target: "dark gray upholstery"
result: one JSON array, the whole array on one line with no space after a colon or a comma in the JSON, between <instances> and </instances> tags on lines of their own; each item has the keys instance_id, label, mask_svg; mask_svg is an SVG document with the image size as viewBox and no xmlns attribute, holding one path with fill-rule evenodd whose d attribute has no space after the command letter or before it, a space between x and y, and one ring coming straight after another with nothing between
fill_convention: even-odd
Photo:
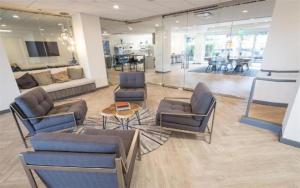
<instances>
[{"instance_id":1,"label":"dark gray upholstery","mask_svg":"<svg viewBox=\"0 0 300 188\"><path fill-rule=\"evenodd\" d=\"M115 161L116 158L120 157L121 147L124 152L124 145L128 145L129 149L134 139L135 131L130 130L120 131L87 129L87 131L82 134L60 133L44 133L33 136L31 140L34 152L30 151L21 154L23 157L25 165L42 166L52 167L50 166L68 167L93 168L98 168L113 169L117 168ZM78 171L74 172L51 170L34 170L47 187L65 187L80 188L84 187L91 188L97 187L114 188L119 187L118 182L117 173L91 172ZM126 187L130 187L130 180L126 180ZM127 173L133 173L128 171L124 173L124 178L128 177ZM136 155L135 153L131 161L134 163ZM127 155L125 155L124 161L127 162Z\"/></svg>"},{"instance_id":2,"label":"dark gray upholstery","mask_svg":"<svg viewBox=\"0 0 300 188\"><path fill-rule=\"evenodd\" d=\"M120 82L119 89L115 91L114 96L115 94L115 101L144 101L146 97L147 93L146 94L145 77L144 72L124 72L120 73Z\"/></svg>"},{"instance_id":3,"label":"dark gray upholstery","mask_svg":"<svg viewBox=\"0 0 300 188\"><path fill-rule=\"evenodd\" d=\"M165 99L160 102L157 112L156 117L157 125L161 125L160 124L161 113L175 113L175 115L165 114L162 115L162 127L166 127L169 128L189 131L200 132L204 132L207 126L207 124L211 114L211 108L215 101L213 95L207 87L203 83L199 83L195 88L193 94L189 103L178 100L169 100ZM202 117L193 115L181 116L185 114L189 114L208 115Z\"/></svg>"},{"instance_id":4,"label":"dark gray upholstery","mask_svg":"<svg viewBox=\"0 0 300 188\"><path fill-rule=\"evenodd\" d=\"M85 101L81 100L60 105L54 106L53 100L49 96L42 87L37 87L23 94L16 98L14 103L12 103L10 107L13 114L15 118L18 117L26 127L28 131L30 136L32 136L37 133L46 132L52 132L74 127L83 123L87 112L87 105ZM26 142L20 128L19 131L21 135L24 143L27 148ZM19 128L19 122L15 119L18 126Z\"/></svg>"},{"instance_id":5,"label":"dark gray upholstery","mask_svg":"<svg viewBox=\"0 0 300 188\"><path fill-rule=\"evenodd\" d=\"M123 72L119 74L120 78L120 87L123 88L128 88L132 89L133 88L144 88L145 81L145 77L144 72Z\"/></svg>"},{"instance_id":6,"label":"dark gray upholstery","mask_svg":"<svg viewBox=\"0 0 300 188\"><path fill-rule=\"evenodd\" d=\"M194 91L190 101L191 106L192 110L193 113L202 114L206 114L210 106L213 99L213 95L212 93L205 84L199 82L194 90Z\"/></svg>"},{"instance_id":7,"label":"dark gray upholstery","mask_svg":"<svg viewBox=\"0 0 300 188\"><path fill-rule=\"evenodd\" d=\"M40 87L31 90L21 95L15 99L16 104L21 108L24 113L28 118L33 117L38 117L47 115L49 111L53 108L54 104L53 101L48 95L45 90ZM34 124L40 121L40 119L31 119L30 122Z\"/></svg>"}]
</instances>

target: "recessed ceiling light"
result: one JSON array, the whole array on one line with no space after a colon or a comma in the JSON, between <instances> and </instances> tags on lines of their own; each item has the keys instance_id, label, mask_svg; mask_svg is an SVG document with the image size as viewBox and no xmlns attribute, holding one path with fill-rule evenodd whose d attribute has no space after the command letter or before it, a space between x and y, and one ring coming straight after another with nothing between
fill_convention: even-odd
<instances>
[{"instance_id":1,"label":"recessed ceiling light","mask_svg":"<svg viewBox=\"0 0 300 188\"><path fill-rule=\"evenodd\" d=\"M4 30L0 29L0 32L4 32L9 33L7 32L12 32L12 30Z\"/></svg>"},{"instance_id":2,"label":"recessed ceiling light","mask_svg":"<svg viewBox=\"0 0 300 188\"><path fill-rule=\"evenodd\" d=\"M59 26L60 26L64 25L61 23L56 24Z\"/></svg>"},{"instance_id":3,"label":"recessed ceiling light","mask_svg":"<svg viewBox=\"0 0 300 188\"><path fill-rule=\"evenodd\" d=\"M11 17L18 19L19 17L19 16L15 14Z\"/></svg>"},{"instance_id":4,"label":"recessed ceiling light","mask_svg":"<svg viewBox=\"0 0 300 188\"><path fill-rule=\"evenodd\" d=\"M241 12L245 13L248 13L248 10L244 10Z\"/></svg>"},{"instance_id":5,"label":"recessed ceiling light","mask_svg":"<svg viewBox=\"0 0 300 188\"><path fill-rule=\"evenodd\" d=\"M113 7L113 8L117 10L120 9L119 5L118 4L114 4Z\"/></svg>"},{"instance_id":6,"label":"recessed ceiling light","mask_svg":"<svg viewBox=\"0 0 300 188\"><path fill-rule=\"evenodd\" d=\"M128 28L131 32L133 29L132 27L128 27Z\"/></svg>"},{"instance_id":7,"label":"recessed ceiling light","mask_svg":"<svg viewBox=\"0 0 300 188\"><path fill-rule=\"evenodd\" d=\"M2 27L6 27L8 25L4 24L1 24Z\"/></svg>"},{"instance_id":8,"label":"recessed ceiling light","mask_svg":"<svg viewBox=\"0 0 300 188\"><path fill-rule=\"evenodd\" d=\"M43 31L46 29L41 28L38 30Z\"/></svg>"},{"instance_id":9,"label":"recessed ceiling light","mask_svg":"<svg viewBox=\"0 0 300 188\"><path fill-rule=\"evenodd\" d=\"M155 27L159 27L159 24L155 24Z\"/></svg>"},{"instance_id":10,"label":"recessed ceiling light","mask_svg":"<svg viewBox=\"0 0 300 188\"><path fill-rule=\"evenodd\" d=\"M179 20L176 20L175 23L178 24L179 22Z\"/></svg>"}]
</instances>

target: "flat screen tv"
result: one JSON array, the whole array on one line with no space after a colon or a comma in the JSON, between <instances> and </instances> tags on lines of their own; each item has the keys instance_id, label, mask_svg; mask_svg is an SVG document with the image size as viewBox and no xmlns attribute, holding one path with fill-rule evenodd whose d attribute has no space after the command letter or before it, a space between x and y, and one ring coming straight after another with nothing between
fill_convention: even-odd
<instances>
[{"instance_id":1,"label":"flat screen tv","mask_svg":"<svg viewBox=\"0 0 300 188\"><path fill-rule=\"evenodd\" d=\"M57 56L61 55L59 53L57 42L53 42L37 41L25 41L29 56L30 57L42 57L53 56Z\"/></svg>"}]
</instances>

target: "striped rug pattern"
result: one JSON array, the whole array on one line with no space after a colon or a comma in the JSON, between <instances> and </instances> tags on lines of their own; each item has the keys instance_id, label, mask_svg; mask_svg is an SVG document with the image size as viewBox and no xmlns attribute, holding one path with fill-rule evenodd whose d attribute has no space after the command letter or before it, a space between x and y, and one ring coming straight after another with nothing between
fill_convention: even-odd
<instances>
[{"instance_id":1,"label":"striped rug pattern","mask_svg":"<svg viewBox=\"0 0 300 188\"><path fill-rule=\"evenodd\" d=\"M153 151L163 145L169 138L171 134L171 132L170 131L162 130L161 135L160 132L160 127L156 125L155 113L151 111L148 109L143 109L139 112L141 124L140 126L136 117L137 116L135 116L129 119L128 128L130 130L135 129L139 129L140 131L141 147L141 151L142 155L146 154L152 151ZM102 117L87 117L84 123L84 127L90 128L103 129L103 121ZM120 120L117 119L113 117L107 119L106 128L106 129L110 129L123 130Z\"/></svg>"}]
</instances>

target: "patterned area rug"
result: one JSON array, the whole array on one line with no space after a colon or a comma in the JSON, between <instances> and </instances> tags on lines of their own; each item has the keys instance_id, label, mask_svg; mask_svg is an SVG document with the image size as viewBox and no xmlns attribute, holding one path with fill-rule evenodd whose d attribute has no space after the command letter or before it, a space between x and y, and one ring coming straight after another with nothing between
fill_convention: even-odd
<instances>
[{"instance_id":1,"label":"patterned area rug","mask_svg":"<svg viewBox=\"0 0 300 188\"><path fill-rule=\"evenodd\" d=\"M141 134L140 136L141 140L141 151L142 155L146 154L158 148L162 145L167 141L171 134L171 132L170 131L162 130L162 134L160 136L160 127L155 125L156 124L155 113L151 111L148 109L143 109L139 112L140 116L141 125L140 126L136 117L137 116L135 116L129 119L128 129L139 129ZM87 117L84 123L84 126L90 128L103 129L103 121L102 117ZM123 128L119 120L113 117L107 119L106 129L110 129L123 130Z\"/></svg>"}]
</instances>

